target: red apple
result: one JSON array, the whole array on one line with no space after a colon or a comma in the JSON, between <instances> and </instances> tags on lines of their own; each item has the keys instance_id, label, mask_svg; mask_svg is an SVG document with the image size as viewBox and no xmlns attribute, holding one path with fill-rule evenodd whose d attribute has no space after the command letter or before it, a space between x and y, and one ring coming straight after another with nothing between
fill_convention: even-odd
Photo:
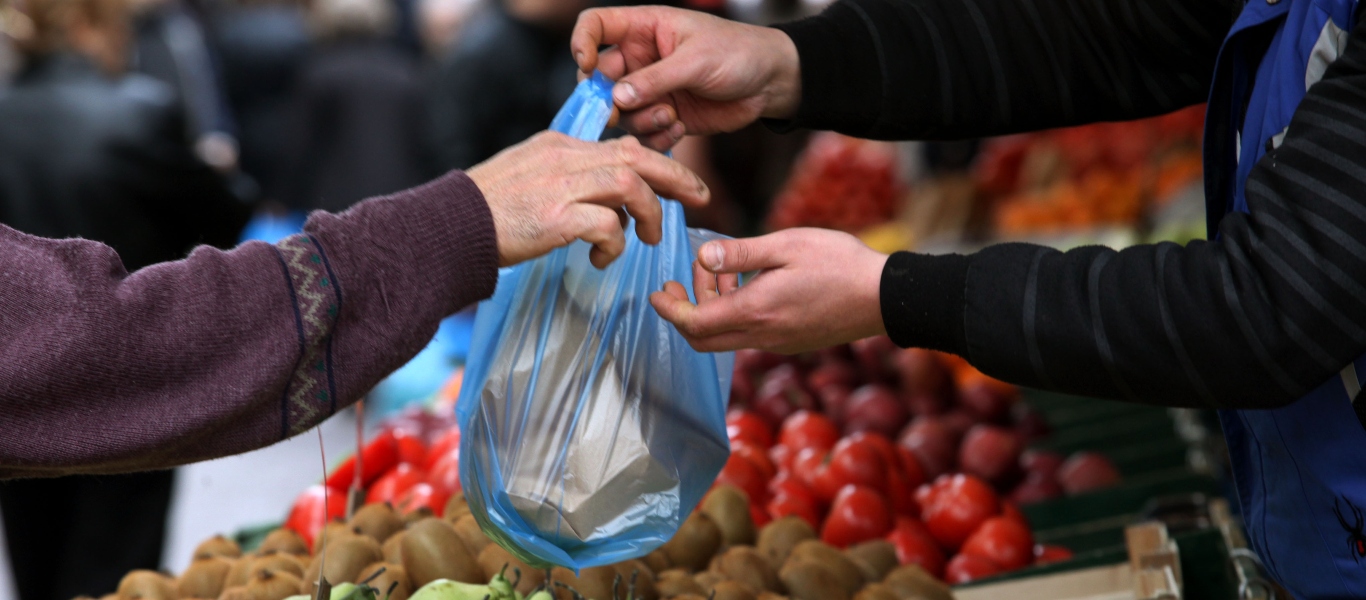
<instances>
[{"instance_id":1,"label":"red apple","mask_svg":"<svg viewBox=\"0 0 1366 600\"><path fill-rule=\"evenodd\" d=\"M776 430L788 416L799 410L812 410L816 408L815 399L805 387L801 374L795 366L790 364L782 364L765 374L753 404L753 410L769 422L771 427Z\"/></svg>"},{"instance_id":2,"label":"red apple","mask_svg":"<svg viewBox=\"0 0 1366 600\"><path fill-rule=\"evenodd\" d=\"M833 359L820 364L807 375L806 381L809 388L818 392L829 386L836 385L847 387L852 387L858 383L858 373L852 364L842 359Z\"/></svg>"},{"instance_id":3,"label":"red apple","mask_svg":"<svg viewBox=\"0 0 1366 600\"><path fill-rule=\"evenodd\" d=\"M850 435L857 432L868 431L879 433L890 439L896 436L906 423L908 416L904 407L895 394L888 387L878 384L869 384L856 389L849 397L844 413L844 435Z\"/></svg>"},{"instance_id":4,"label":"red apple","mask_svg":"<svg viewBox=\"0 0 1366 600\"><path fill-rule=\"evenodd\" d=\"M911 414L915 416L930 415L935 415L944 413L950 403L948 397L925 393L917 393L904 397L904 403Z\"/></svg>"},{"instance_id":5,"label":"red apple","mask_svg":"<svg viewBox=\"0 0 1366 600\"><path fill-rule=\"evenodd\" d=\"M938 417L922 416L915 419L901 434L898 443L912 452L923 469L927 479L933 479L952 470L956 462L958 436Z\"/></svg>"},{"instance_id":6,"label":"red apple","mask_svg":"<svg viewBox=\"0 0 1366 600\"><path fill-rule=\"evenodd\" d=\"M1018 398L1018 388L974 371L962 377L958 383L957 396L958 404L980 420L988 422L1000 423L1005 421Z\"/></svg>"},{"instance_id":7,"label":"red apple","mask_svg":"<svg viewBox=\"0 0 1366 600\"><path fill-rule=\"evenodd\" d=\"M970 429L979 422L974 416L960 408L956 408L942 415L942 422L955 434L955 443L963 437L969 429Z\"/></svg>"},{"instance_id":8,"label":"red apple","mask_svg":"<svg viewBox=\"0 0 1366 600\"><path fill-rule=\"evenodd\" d=\"M1026 472L1043 474L1053 479L1066 458L1054 451L1031 449L1024 452L1020 457L1020 465Z\"/></svg>"},{"instance_id":9,"label":"red apple","mask_svg":"<svg viewBox=\"0 0 1366 600\"><path fill-rule=\"evenodd\" d=\"M1024 481L1019 484L1009 495L1009 499L1016 504L1025 505L1058 498L1064 494L1061 486L1052 475L1036 472L1029 472Z\"/></svg>"},{"instance_id":10,"label":"red apple","mask_svg":"<svg viewBox=\"0 0 1366 600\"><path fill-rule=\"evenodd\" d=\"M843 427L846 409L851 393L848 387L840 385L831 385L818 390L817 394L819 402L825 415L838 426Z\"/></svg>"},{"instance_id":11,"label":"red apple","mask_svg":"<svg viewBox=\"0 0 1366 600\"><path fill-rule=\"evenodd\" d=\"M1027 404L1020 402L1015 405L1013 411L1014 429L1027 444L1047 437L1051 432L1051 426L1039 412L1034 410Z\"/></svg>"},{"instance_id":12,"label":"red apple","mask_svg":"<svg viewBox=\"0 0 1366 600\"><path fill-rule=\"evenodd\" d=\"M740 373L745 373L751 376L756 377L773 368L785 362L786 358L778 354L752 349L742 349L735 352L735 372Z\"/></svg>"},{"instance_id":13,"label":"red apple","mask_svg":"<svg viewBox=\"0 0 1366 600\"><path fill-rule=\"evenodd\" d=\"M748 406L754 402L755 389L755 385L752 377L748 374L737 369L733 375L730 391L728 406L739 407Z\"/></svg>"},{"instance_id":14,"label":"red apple","mask_svg":"<svg viewBox=\"0 0 1366 600\"><path fill-rule=\"evenodd\" d=\"M936 352L917 348L910 348L894 353L891 358L891 365L897 376L902 391L909 397L922 394L945 399L953 394L953 382L950 372L940 359Z\"/></svg>"},{"instance_id":15,"label":"red apple","mask_svg":"<svg viewBox=\"0 0 1366 600\"><path fill-rule=\"evenodd\" d=\"M877 336L852 342L849 345L855 360L867 381L882 381L888 378L890 356L898 349L888 336Z\"/></svg>"},{"instance_id":16,"label":"red apple","mask_svg":"<svg viewBox=\"0 0 1366 600\"><path fill-rule=\"evenodd\" d=\"M963 472L974 475L998 485L1011 475L1017 468L1023 445L1018 435L1007 429L992 425L980 424L972 428L966 435L959 449L958 460L959 467Z\"/></svg>"},{"instance_id":17,"label":"red apple","mask_svg":"<svg viewBox=\"0 0 1366 600\"><path fill-rule=\"evenodd\" d=\"M1079 452L1074 454L1063 463L1058 471L1057 479L1068 495L1073 495L1117 485L1120 480L1119 471L1110 460L1101 455L1091 452Z\"/></svg>"}]
</instances>

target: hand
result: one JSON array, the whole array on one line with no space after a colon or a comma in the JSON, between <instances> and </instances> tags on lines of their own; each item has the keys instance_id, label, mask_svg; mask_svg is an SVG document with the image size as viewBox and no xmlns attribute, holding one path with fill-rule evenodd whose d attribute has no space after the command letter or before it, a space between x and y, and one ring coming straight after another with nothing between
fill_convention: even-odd
<instances>
[{"instance_id":1,"label":"hand","mask_svg":"<svg viewBox=\"0 0 1366 600\"><path fill-rule=\"evenodd\" d=\"M590 261L602 269L623 252L628 215L635 218L637 235L646 243L657 244L662 236L662 209L656 195L675 199L692 208L706 205L710 193L701 179L675 161L642 146L632 137L601 143L583 142L558 133L544 132L470 169L467 173L483 193L493 215L501 265L507 266L534 258L580 238L592 244Z\"/></svg>"},{"instance_id":2,"label":"hand","mask_svg":"<svg viewBox=\"0 0 1366 600\"><path fill-rule=\"evenodd\" d=\"M787 230L757 238L709 242L700 248L694 267L694 289L699 303L692 305L682 284L668 281L663 291L652 294L651 303L662 317L675 325L695 350L706 352L753 348L785 353L797 353L886 333L879 302L881 274L888 256L876 252L851 235L829 230L804 228ZM736 273L762 271L742 287L738 287Z\"/></svg>"},{"instance_id":3,"label":"hand","mask_svg":"<svg viewBox=\"0 0 1366 600\"><path fill-rule=\"evenodd\" d=\"M587 73L596 68L615 81L614 100L622 115L620 125L654 149L666 150L687 134L701 135L738 130L761 117L786 118L795 114L800 101L801 83L798 53L791 39L779 30L737 23L697 12L661 7L593 9L580 14L570 45L580 68ZM599 55L598 49L602 44L615 46Z\"/></svg>"}]
</instances>

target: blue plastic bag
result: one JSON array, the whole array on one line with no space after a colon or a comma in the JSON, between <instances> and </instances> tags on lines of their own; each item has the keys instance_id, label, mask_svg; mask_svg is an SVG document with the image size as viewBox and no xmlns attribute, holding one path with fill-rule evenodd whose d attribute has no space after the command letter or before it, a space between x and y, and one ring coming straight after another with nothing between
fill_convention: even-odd
<instances>
[{"instance_id":1,"label":"blue plastic bag","mask_svg":"<svg viewBox=\"0 0 1366 600\"><path fill-rule=\"evenodd\" d=\"M730 454L724 417L734 354L698 354L649 304L648 297L671 279L691 288L691 267L698 243L722 236L686 228L682 206L663 199L663 240L657 247L642 243L629 225L625 252L604 271L589 264L590 244L580 241L538 259L502 271L494 296L478 307L464 383L456 408L461 431L461 481L471 510L486 534L520 559L536 567L556 565L578 570L642 556L669 540L709 488ZM585 140L599 140L611 110L611 82L597 74L581 83L552 125L552 129Z\"/></svg>"}]
</instances>

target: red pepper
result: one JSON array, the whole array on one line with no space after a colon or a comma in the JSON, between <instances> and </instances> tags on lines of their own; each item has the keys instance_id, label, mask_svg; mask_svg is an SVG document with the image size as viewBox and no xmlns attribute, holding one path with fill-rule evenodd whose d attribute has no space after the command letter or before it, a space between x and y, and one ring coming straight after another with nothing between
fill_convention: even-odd
<instances>
[{"instance_id":1,"label":"red pepper","mask_svg":"<svg viewBox=\"0 0 1366 600\"><path fill-rule=\"evenodd\" d=\"M383 431L362 450L362 485L367 487L382 475L399 463L399 450L397 441L392 431ZM350 489L355 476L356 462L354 455L340 465L326 480L327 485L341 489Z\"/></svg>"},{"instance_id":2,"label":"red pepper","mask_svg":"<svg viewBox=\"0 0 1366 600\"><path fill-rule=\"evenodd\" d=\"M284 527L297 532L311 548L315 539L325 525L325 521L344 518L346 510L346 492L339 488L326 488L322 485L314 485L309 487L297 498L285 523Z\"/></svg>"}]
</instances>

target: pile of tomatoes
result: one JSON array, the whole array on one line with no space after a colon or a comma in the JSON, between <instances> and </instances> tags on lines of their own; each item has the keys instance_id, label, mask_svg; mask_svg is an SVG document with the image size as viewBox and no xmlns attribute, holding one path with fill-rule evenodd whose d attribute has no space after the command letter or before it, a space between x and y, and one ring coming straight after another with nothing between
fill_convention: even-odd
<instances>
[{"instance_id":1,"label":"pile of tomatoes","mask_svg":"<svg viewBox=\"0 0 1366 600\"><path fill-rule=\"evenodd\" d=\"M389 502L404 516L422 509L440 517L451 496L461 491L459 472L460 431L447 421L420 415L415 411L403 419L392 421L364 446L360 454L360 485L365 494L364 504ZM322 484L310 486L296 500L284 526L300 534L310 546L326 521L345 518L348 492L356 482L357 456L352 456L334 468Z\"/></svg>"},{"instance_id":2,"label":"pile of tomatoes","mask_svg":"<svg viewBox=\"0 0 1366 600\"><path fill-rule=\"evenodd\" d=\"M813 135L809 145L792 169L793 176L775 199L766 225L771 230L799 227L820 227L840 230L852 233L888 221L894 216L903 187L898 180L896 165L898 156L895 146L887 143L852 138L834 133L825 132Z\"/></svg>"}]
</instances>

